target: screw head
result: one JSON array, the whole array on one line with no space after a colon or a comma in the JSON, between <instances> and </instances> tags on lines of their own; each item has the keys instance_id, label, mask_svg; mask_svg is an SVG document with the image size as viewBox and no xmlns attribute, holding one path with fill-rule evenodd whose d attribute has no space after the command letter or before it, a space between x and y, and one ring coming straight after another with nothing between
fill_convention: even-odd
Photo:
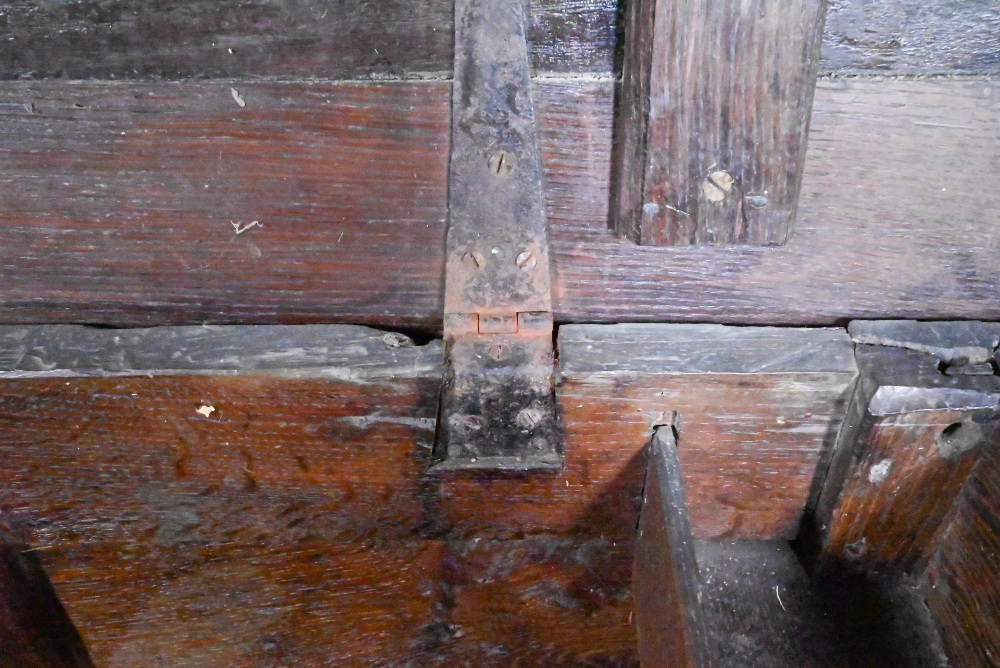
<instances>
[{"instance_id":1,"label":"screw head","mask_svg":"<svg viewBox=\"0 0 1000 668\"><path fill-rule=\"evenodd\" d=\"M491 157L489 161L489 168L491 173L495 176L505 176L513 171L516 161L515 156L511 153L504 151L500 151Z\"/></svg>"},{"instance_id":2,"label":"screw head","mask_svg":"<svg viewBox=\"0 0 1000 668\"><path fill-rule=\"evenodd\" d=\"M470 270L479 270L485 265L485 257L480 251L471 251L465 253L462 257L462 262L465 267Z\"/></svg>"},{"instance_id":3,"label":"screw head","mask_svg":"<svg viewBox=\"0 0 1000 668\"><path fill-rule=\"evenodd\" d=\"M748 197L748 200L751 206L756 209L761 209L767 207L769 201L767 197L760 195Z\"/></svg>"},{"instance_id":4,"label":"screw head","mask_svg":"<svg viewBox=\"0 0 1000 668\"><path fill-rule=\"evenodd\" d=\"M518 268L524 271L527 271L535 267L537 263L537 258L533 252L529 251L524 251L517 256L516 260L516 264Z\"/></svg>"}]
</instances>

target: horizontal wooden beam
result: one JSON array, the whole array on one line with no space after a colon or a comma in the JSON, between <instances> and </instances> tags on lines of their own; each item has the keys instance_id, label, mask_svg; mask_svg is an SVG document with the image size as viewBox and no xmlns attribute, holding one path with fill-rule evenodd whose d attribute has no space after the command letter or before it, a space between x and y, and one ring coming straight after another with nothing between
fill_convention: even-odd
<instances>
[{"instance_id":1,"label":"horizontal wooden beam","mask_svg":"<svg viewBox=\"0 0 1000 668\"><path fill-rule=\"evenodd\" d=\"M380 1L348 0L333 7L318 0L238 1L189 0L164 4L127 0L113 0L100 3L18 3L7 6L0 20L0 78L67 78L162 79L256 76L338 78L447 76L452 70L453 4L447 0ZM1000 67L995 55L1000 48L1000 10L989 4L947 0L919 3L903 0L831 2L821 64L825 72L852 74L996 73ZM584 72L609 75L615 70L620 3L615 0L532 0L529 43L535 68L543 72Z\"/></svg>"},{"instance_id":2,"label":"horizontal wooden beam","mask_svg":"<svg viewBox=\"0 0 1000 668\"><path fill-rule=\"evenodd\" d=\"M0 248L0 322L83 322L125 325L219 322L352 322L433 328L441 326L450 86L445 82L378 84L225 83L162 84L158 83L4 83L0 130L8 139L0 153L0 202L6 237ZM578 81L536 81L534 93L546 172L556 318L564 322L666 320L824 325L862 317L1000 318L997 221L1000 191L970 174L988 173L1000 160L1000 89L988 81L821 81L817 91L795 240L783 248L638 248L615 237L608 227L612 83Z\"/></svg>"}]
</instances>

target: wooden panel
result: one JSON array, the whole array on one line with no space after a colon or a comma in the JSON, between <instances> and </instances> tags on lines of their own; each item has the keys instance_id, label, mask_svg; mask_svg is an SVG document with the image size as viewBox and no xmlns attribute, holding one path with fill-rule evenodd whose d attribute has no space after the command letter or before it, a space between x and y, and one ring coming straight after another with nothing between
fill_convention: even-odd
<instances>
[{"instance_id":1,"label":"wooden panel","mask_svg":"<svg viewBox=\"0 0 1000 668\"><path fill-rule=\"evenodd\" d=\"M152 544L107 542L57 547L43 552L43 561L60 596L80 628L97 666L112 668L141 665L197 667L212 666L257 667L288 665L316 667L333 665L362 666L394 661L403 656L423 657L423 629L435 619L435 607L439 599L439 570L442 559L441 546L431 541L393 542L373 546L355 538L313 540L275 546L242 542L200 541Z\"/></svg>"},{"instance_id":2,"label":"wooden panel","mask_svg":"<svg viewBox=\"0 0 1000 668\"><path fill-rule=\"evenodd\" d=\"M564 326L560 331L561 388L559 398L566 427L567 477L573 483L573 454L605 450L601 457L626 461L639 452L656 426L674 423L683 437L679 455L692 529L697 537L794 538L816 472L833 443L855 372L852 348L844 332L836 330L803 330L683 325L614 325L610 326ZM596 477L605 465L593 455L579 475Z\"/></svg>"},{"instance_id":3,"label":"wooden panel","mask_svg":"<svg viewBox=\"0 0 1000 668\"><path fill-rule=\"evenodd\" d=\"M671 427L660 427L654 434L647 452L649 461L645 479L643 504L639 519L633 582L640 661L643 668L706 667L715 665L714 652L709 643L706 621L702 612L698 567L695 557L694 542L688 520L681 472L677 454L677 443Z\"/></svg>"},{"instance_id":4,"label":"wooden panel","mask_svg":"<svg viewBox=\"0 0 1000 668\"><path fill-rule=\"evenodd\" d=\"M617 178L611 209L613 226L619 233L640 244L678 246L707 243L775 246L786 242L795 218L816 76L825 2L821 0L772 0L715 2L638 0L630 3L626 17L624 68L616 126L617 157L612 166Z\"/></svg>"},{"instance_id":5,"label":"wooden panel","mask_svg":"<svg viewBox=\"0 0 1000 668\"><path fill-rule=\"evenodd\" d=\"M858 343L857 357L862 374L820 502L819 517L825 526L823 566L863 571L892 569L918 574L923 570L974 466L984 451L990 421L1000 419L1000 380L987 362L985 374L979 361L991 359L1000 336L1000 325L969 323L860 322L851 324L851 334Z\"/></svg>"},{"instance_id":6,"label":"wooden panel","mask_svg":"<svg viewBox=\"0 0 1000 668\"><path fill-rule=\"evenodd\" d=\"M69 3L21 2L6 6L0 21L0 79L195 79L249 76L308 77L324 79L451 78L454 26L453 3L446 0L394 0L375 2L349 0L332 5L320 0L234 1L181 0L167 3L124 0L96 3L77 0ZM616 0L536 0L531 4L533 65L540 71L590 71L610 74L615 49Z\"/></svg>"},{"instance_id":7,"label":"wooden panel","mask_svg":"<svg viewBox=\"0 0 1000 668\"><path fill-rule=\"evenodd\" d=\"M606 116L590 105L611 102L596 86L582 91L565 83L540 100L544 148L549 151L549 202L557 281L556 318L566 321L684 320L770 324L836 324L848 318L965 318L1000 319L1000 268L993 258L1000 252L1000 237L994 233L1000 220L1000 193L969 174L990 172L1000 161L1000 89L988 81L837 81L818 84L796 229L792 242L781 248L641 248L614 238L606 227Z\"/></svg>"},{"instance_id":8,"label":"wooden panel","mask_svg":"<svg viewBox=\"0 0 1000 668\"><path fill-rule=\"evenodd\" d=\"M64 306L91 300L98 312L84 321L118 320L111 312L128 312L130 322L195 323L210 320L267 320L267 311L286 321L317 316L317 300L333 305L319 309L347 320L408 322L441 312L437 281L442 274L449 119L448 83L372 85L290 84L91 84L70 86L51 84L5 84L6 99L32 100L33 114L19 107L0 118L12 141L0 153L3 218L12 252L2 258L4 301ZM372 181L373 171L392 185L390 193ZM377 248L384 258L373 266L371 252ZM246 107L235 102L231 90L237 90ZM8 321L32 320L24 312Z\"/></svg>"},{"instance_id":9,"label":"wooden panel","mask_svg":"<svg viewBox=\"0 0 1000 668\"><path fill-rule=\"evenodd\" d=\"M0 542L0 628L4 629L0 637L0 661L6 666L22 668L89 668L93 666L79 635L69 620L35 554L23 543L6 541L11 537L4 535L4 542Z\"/></svg>"},{"instance_id":10,"label":"wooden panel","mask_svg":"<svg viewBox=\"0 0 1000 668\"><path fill-rule=\"evenodd\" d=\"M137 0L52 3L31 1L6 4L0 25L0 78L195 78L251 75L336 78L448 76L452 69L453 4L445 0L343 2L334 7L317 0L254 1L250 2L190 0L146 4ZM830 3L821 67L826 72L853 74L997 73L1000 69L998 38L1000 10L992 0L933 0L840 0ZM620 57L617 42L619 4L618 0L533 0L530 40L534 65L539 72L583 72L611 76Z\"/></svg>"},{"instance_id":11,"label":"wooden panel","mask_svg":"<svg viewBox=\"0 0 1000 668\"><path fill-rule=\"evenodd\" d=\"M449 509L466 505L443 480L427 473L444 356L440 342L415 347L405 336L357 327L215 327L120 330L41 326L0 328L0 454L7 464L0 473L0 514L28 538L99 666L132 666L144 660L179 666L229 665L240 667L357 665L506 666L519 661L532 665L637 665L629 586L637 500L621 485L598 478L572 509L574 524L566 527L561 517L530 535L518 534L525 521L490 475L460 475L463 490L496 515L464 518ZM509 479L526 499L539 481L531 475ZM615 511L588 504L594 497L613 500Z\"/></svg>"},{"instance_id":12,"label":"wooden panel","mask_svg":"<svg viewBox=\"0 0 1000 668\"><path fill-rule=\"evenodd\" d=\"M990 442L964 490L951 523L943 534L926 575L924 590L927 604L941 627L945 647L953 666L995 665L1000 655L1000 618L993 612L1000 607L1000 497L1000 458L997 447L1000 443L1000 431L995 431L988 436Z\"/></svg>"},{"instance_id":13,"label":"wooden panel","mask_svg":"<svg viewBox=\"0 0 1000 668\"><path fill-rule=\"evenodd\" d=\"M1000 5L994 0L934 0L929 2L918 0L833 0L828 8L823 53L823 70L844 74L912 74L950 73L983 74L997 72L1000 67Z\"/></svg>"},{"instance_id":14,"label":"wooden panel","mask_svg":"<svg viewBox=\"0 0 1000 668\"><path fill-rule=\"evenodd\" d=\"M435 328L440 322L446 203L448 84L441 82L374 84L121 84L5 83L0 128L6 139L0 150L0 197L6 234L0 253L0 322L90 322L131 325L218 322L358 322ZM773 324L835 324L856 317L1000 318L997 220L1000 191L970 174L988 174L1000 160L1000 89L986 81L821 81L817 95L795 242L775 249L637 247L614 237L607 226L612 91L609 82L538 82L534 91L546 169L557 319L564 321L684 320ZM236 236L233 222L246 226L256 219L264 223ZM238 107L229 88L236 87L247 106Z\"/></svg>"}]
</instances>

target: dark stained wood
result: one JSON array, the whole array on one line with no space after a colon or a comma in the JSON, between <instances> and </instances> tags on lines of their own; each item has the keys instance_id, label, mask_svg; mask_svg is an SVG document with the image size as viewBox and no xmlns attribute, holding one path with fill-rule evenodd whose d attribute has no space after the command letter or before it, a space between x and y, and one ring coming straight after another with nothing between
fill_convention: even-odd
<instances>
[{"instance_id":1,"label":"dark stained wood","mask_svg":"<svg viewBox=\"0 0 1000 668\"><path fill-rule=\"evenodd\" d=\"M645 668L691 667L700 668L715 665L714 652L709 643L706 621L702 612L698 566L695 558L694 541L688 520L682 477L677 455L677 441L670 426L657 428L648 449L648 466L645 478L643 503L639 518L633 581L640 663Z\"/></svg>"},{"instance_id":2,"label":"dark stained wood","mask_svg":"<svg viewBox=\"0 0 1000 668\"><path fill-rule=\"evenodd\" d=\"M994 613L1000 606L1000 512L1000 432L994 423L992 432L987 435L989 444L966 486L949 525L942 535L925 577L924 593L927 604L941 628L945 648L953 666L996 665L1000 656L1000 618Z\"/></svg>"},{"instance_id":3,"label":"dark stained wood","mask_svg":"<svg viewBox=\"0 0 1000 668\"><path fill-rule=\"evenodd\" d=\"M917 586L905 579L885 577L818 582L810 578L788 543L755 541L702 541L697 543L697 558L702 580L701 599L710 634L717 649L721 668L849 668L869 667L946 668L940 639Z\"/></svg>"},{"instance_id":4,"label":"dark stained wood","mask_svg":"<svg viewBox=\"0 0 1000 668\"><path fill-rule=\"evenodd\" d=\"M624 462L636 456L657 426L675 423L681 434L680 460L692 529L697 538L794 538L818 467L825 468L826 455L832 448L855 373L852 347L843 331L680 325L614 325L610 326L565 326L560 329L560 404L566 429L567 477L570 484L625 469ZM538 513L559 512L558 506L537 491ZM574 467L574 458L584 456L583 470ZM512 495L511 502L529 503Z\"/></svg>"},{"instance_id":5,"label":"dark stained wood","mask_svg":"<svg viewBox=\"0 0 1000 668\"><path fill-rule=\"evenodd\" d=\"M433 328L440 327L446 206L448 83L438 82L378 84L182 84L5 83L0 128L8 141L0 152L0 194L6 238L0 249L0 320L7 322L85 322L126 325L220 322L355 322ZM817 93L795 241L779 249L638 247L615 237L607 226L612 89L610 83L579 81L537 82L534 90L546 173L558 321L682 320L769 324L833 324L860 317L1000 318L997 219L1000 191L970 174L988 174L1000 160L1000 89L986 81L821 81ZM237 236L232 224L256 221L264 223ZM230 94L235 86L248 106L240 108Z\"/></svg>"},{"instance_id":6,"label":"dark stained wood","mask_svg":"<svg viewBox=\"0 0 1000 668\"><path fill-rule=\"evenodd\" d=\"M773 246L787 242L796 213L817 72L825 0L771 0L718 2L637 0L629 4L626 17L624 68L617 109L615 175L611 209L613 227L625 237L643 245L739 244Z\"/></svg>"},{"instance_id":7,"label":"dark stained wood","mask_svg":"<svg viewBox=\"0 0 1000 668\"><path fill-rule=\"evenodd\" d=\"M991 360L1000 336L1000 325L983 323L858 322L851 325L851 334L859 344L857 354L861 375L819 504L819 518L824 527L824 548L819 561L825 568L863 571L894 570L919 575L936 546L970 474L985 449L989 421L1000 419L1000 378L987 363L984 376L982 360Z\"/></svg>"},{"instance_id":8,"label":"dark stained wood","mask_svg":"<svg viewBox=\"0 0 1000 668\"><path fill-rule=\"evenodd\" d=\"M141 2L137 0L51 3L34 1L7 4L0 20L0 78L35 78L199 78L252 76L313 77L330 79L447 77L452 70L453 5L448 0L380 1L349 0L333 6L316 0ZM821 67L824 72L842 74L877 74L994 73L1000 71L998 36L1000 10L989 0L920 2L916 0L838 0L830 2ZM619 67L619 0L532 0L529 42L534 66L539 73L590 73L609 77Z\"/></svg>"},{"instance_id":9,"label":"dark stained wood","mask_svg":"<svg viewBox=\"0 0 1000 668\"><path fill-rule=\"evenodd\" d=\"M1000 66L1000 6L994 0L935 0L928 2L917 0L878 0L863 2L851 0L834 0L829 3L822 55L824 71L842 74L898 74L915 75L940 74L995 74Z\"/></svg>"},{"instance_id":10,"label":"dark stained wood","mask_svg":"<svg viewBox=\"0 0 1000 668\"><path fill-rule=\"evenodd\" d=\"M0 665L22 668L89 668L93 666L79 635L69 620L35 554L28 546L5 535L0 543L0 629Z\"/></svg>"},{"instance_id":11,"label":"dark stained wood","mask_svg":"<svg viewBox=\"0 0 1000 668\"><path fill-rule=\"evenodd\" d=\"M139 0L116 0L101 3L79 0L67 3L23 2L7 6L0 20L0 79L197 79L243 77L269 77L335 79L445 79L451 77L454 39L453 3L446 0L396 0L373 2L350 0L333 4L316 0L287 0L143 2ZM615 50L617 0L537 0L531 3L531 40L533 65L540 72L590 72L610 74Z\"/></svg>"}]
</instances>

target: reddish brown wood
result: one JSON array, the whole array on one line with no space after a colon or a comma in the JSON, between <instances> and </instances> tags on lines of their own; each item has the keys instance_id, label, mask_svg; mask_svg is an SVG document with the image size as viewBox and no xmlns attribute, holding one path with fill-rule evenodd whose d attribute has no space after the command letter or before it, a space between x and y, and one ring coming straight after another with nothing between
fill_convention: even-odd
<instances>
[{"instance_id":1,"label":"reddish brown wood","mask_svg":"<svg viewBox=\"0 0 1000 668\"><path fill-rule=\"evenodd\" d=\"M628 470L624 464L636 457L655 427L678 420L683 442L679 454L692 530L698 538L794 538L818 468L823 468L837 432L855 372L851 346L843 332L835 330L805 330L685 325L615 325L611 326L564 326L560 331L560 359L562 378L559 397L566 429L567 475L570 484ZM558 512L558 506L548 499L536 512Z\"/></svg>"},{"instance_id":2,"label":"reddish brown wood","mask_svg":"<svg viewBox=\"0 0 1000 668\"><path fill-rule=\"evenodd\" d=\"M0 196L6 233L0 249L0 319L7 322L74 321L126 324L154 323L343 321L436 327L441 323L449 85L443 82L380 84L207 83L203 84L4 83L0 129L9 140L0 151ZM602 82L537 82L534 93L540 125L554 259L554 313L560 321L684 320L774 324L834 324L853 317L1000 318L995 212L1000 210L1000 191L967 174L988 173L1000 159L996 87L984 81L842 81L819 84L795 242L778 249L637 247L614 237L607 227L612 86ZM255 221L264 223L235 237L232 224ZM231 96L235 86L248 106L240 108ZM911 258L930 255L936 261L915 263Z\"/></svg>"},{"instance_id":3,"label":"reddish brown wood","mask_svg":"<svg viewBox=\"0 0 1000 668\"><path fill-rule=\"evenodd\" d=\"M1000 335L1000 325L981 323L929 323L883 322L851 324L851 334L859 344L857 352L861 376L819 505L819 516L825 530L821 563L828 568L844 567L862 572L892 569L916 575L923 571L962 495L968 477L988 446L989 421L1000 418L1000 377L993 375L992 360Z\"/></svg>"},{"instance_id":4,"label":"reddish brown wood","mask_svg":"<svg viewBox=\"0 0 1000 668\"><path fill-rule=\"evenodd\" d=\"M125 331L36 327L0 329L0 453L7 464L0 473L0 514L25 535L99 666L133 666L137 661L162 659L164 665L315 666L412 662L421 665L509 666L513 662L634 666L636 650L629 595L631 540L637 509L627 495L618 501L632 510L609 517L580 497L574 528L555 523L530 536L518 535L519 517L489 476L461 476L461 480L507 518L461 523L447 511L452 500L437 477L428 473L443 355L439 342L416 348L403 336L356 327L194 328ZM526 496L535 478L518 479Z\"/></svg>"},{"instance_id":5,"label":"reddish brown wood","mask_svg":"<svg viewBox=\"0 0 1000 668\"><path fill-rule=\"evenodd\" d=\"M987 432L988 444L981 459L963 491L952 521L942 535L926 575L924 592L927 604L941 628L945 647L953 666L995 665L1000 657L1000 619L994 612L1000 608L1000 475L1000 429L994 423L992 432Z\"/></svg>"},{"instance_id":6,"label":"reddish brown wood","mask_svg":"<svg viewBox=\"0 0 1000 668\"><path fill-rule=\"evenodd\" d=\"M708 243L775 246L787 242L796 213L817 71L825 0L771 0L715 2L639 0L629 4L625 26L624 72L619 94L612 224L619 233L640 244L680 246Z\"/></svg>"}]
</instances>

